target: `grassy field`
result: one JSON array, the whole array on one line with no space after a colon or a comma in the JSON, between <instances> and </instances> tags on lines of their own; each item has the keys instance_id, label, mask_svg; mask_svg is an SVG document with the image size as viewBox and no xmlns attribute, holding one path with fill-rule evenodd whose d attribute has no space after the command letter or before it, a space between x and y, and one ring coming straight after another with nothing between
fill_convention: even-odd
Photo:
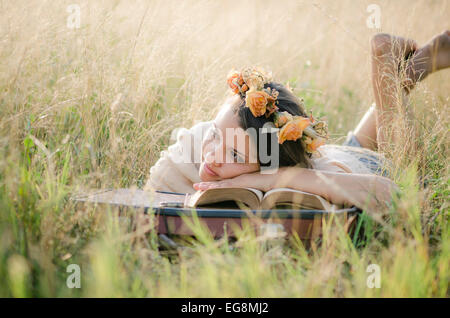
<instances>
[{"instance_id":1,"label":"grassy field","mask_svg":"<svg viewBox=\"0 0 450 318\"><path fill-rule=\"evenodd\" d=\"M70 28L67 23L71 1L0 1L0 297L69 297L73 296L142 297L448 297L450 247L448 218L449 204L449 70L433 74L416 88L410 97L415 116L413 122L420 135L415 140L407 136L385 156L394 160L397 173L395 180L403 190L393 213L381 224L369 217L363 218L364 236L350 237L338 226L326 231L321 245L307 250L296 238L283 245L261 244L250 232L244 231L233 248L224 240L214 241L198 227L198 241L172 255L159 250L156 232L133 231L112 212L105 209L78 209L67 199L80 188L135 187L142 188L161 151L171 143L170 134L175 127L191 127L195 122L211 119L226 95L226 74L231 68L257 64L271 69L278 81L289 84L315 114L327 116L333 143L341 143L373 101L370 79L369 39L379 30L368 28L366 7L373 1L177 1L76 1L80 8L80 28ZM380 1L381 31L414 38L422 45L435 34L449 28L450 1ZM81 271L81 288L69 289L66 284L68 264L79 264ZM370 263L380 266L381 288L368 288L366 268ZM404 146L412 144L418 149L413 152ZM135 223L137 215L128 219Z\"/></svg>"}]
</instances>

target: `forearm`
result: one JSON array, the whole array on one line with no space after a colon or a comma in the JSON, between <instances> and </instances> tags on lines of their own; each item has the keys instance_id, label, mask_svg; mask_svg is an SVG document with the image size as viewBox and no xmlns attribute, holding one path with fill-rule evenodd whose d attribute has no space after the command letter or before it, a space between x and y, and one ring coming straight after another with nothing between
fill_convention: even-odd
<instances>
[{"instance_id":1,"label":"forearm","mask_svg":"<svg viewBox=\"0 0 450 318\"><path fill-rule=\"evenodd\" d=\"M385 209L392 196L392 192L399 187L389 179L375 175L365 174L339 173L300 168L290 168L281 172L274 187L287 187L320 195L329 201L334 204L346 206L356 206L363 209L369 209L374 210Z\"/></svg>"},{"instance_id":2,"label":"forearm","mask_svg":"<svg viewBox=\"0 0 450 318\"><path fill-rule=\"evenodd\" d=\"M315 194L324 198L334 204L349 207L354 205L362 209L373 211L385 210L392 197L392 192L398 188L390 179L375 175L346 173L340 173L311 169L291 167L285 167L278 169L277 173L269 174L254 173L240 175L234 178L210 182L202 182L193 185L196 190L207 190L213 188L241 187L246 188L255 188L266 192L272 189L285 187Z\"/></svg>"}]
</instances>

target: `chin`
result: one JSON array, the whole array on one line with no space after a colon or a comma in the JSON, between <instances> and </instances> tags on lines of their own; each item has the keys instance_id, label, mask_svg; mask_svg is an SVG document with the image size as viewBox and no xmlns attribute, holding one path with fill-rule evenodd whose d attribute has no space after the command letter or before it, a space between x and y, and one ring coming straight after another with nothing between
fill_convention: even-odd
<instances>
[{"instance_id":1,"label":"chin","mask_svg":"<svg viewBox=\"0 0 450 318\"><path fill-rule=\"evenodd\" d=\"M202 164L199 170L199 175L200 179L204 182L213 181L217 181L221 179L217 176L213 176L207 173L204 169L203 164Z\"/></svg>"},{"instance_id":2,"label":"chin","mask_svg":"<svg viewBox=\"0 0 450 318\"><path fill-rule=\"evenodd\" d=\"M204 171L200 171L199 174L199 178L200 176L201 181L206 182L211 181L215 181L214 179L205 172Z\"/></svg>"}]
</instances>

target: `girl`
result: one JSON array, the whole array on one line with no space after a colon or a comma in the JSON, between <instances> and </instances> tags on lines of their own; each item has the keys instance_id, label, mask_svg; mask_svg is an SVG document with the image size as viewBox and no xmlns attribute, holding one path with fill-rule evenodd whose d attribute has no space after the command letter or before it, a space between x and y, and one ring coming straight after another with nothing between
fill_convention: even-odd
<instances>
[{"instance_id":1,"label":"girl","mask_svg":"<svg viewBox=\"0 0 450 318\"><path fill-rule=\"evenodd\" d=\"M419 49L415 41L385 34L376 34L372 40L372 82L376 104L370 108L354 131L350 131L343 145L324 145L327 135L326 124L307 115L301 102L285 86L270 81L263 72L251 68L230 74L228 82L235 95L227 99L214 120L198 124L191 128L179 131L176 143L170 146L150 170L150 177L144 189L187 193L219 187L249 187L267 191L273 188L286 187L317 194L339 206L357 206L363 209L375 210L388 208L393 192L398 188L389 178L389 172L384 168L390 164L377 150L387 146L395 101L393 87L401 69L407 75L402 84L405 99L416 83L431 73L450 66L450 30L436 36L424 46ZM278 141L275 147L270 142L274 132L250 134L249 129L259 130L268 126L278 128L276 136ZM263 171L264 166L274 162L268 162L267 158L277 161L278 169ZM396 136L392 136L390 142L396 142ZM271 151L278 155L272 156Z\"/></svg>"}]
</instances>

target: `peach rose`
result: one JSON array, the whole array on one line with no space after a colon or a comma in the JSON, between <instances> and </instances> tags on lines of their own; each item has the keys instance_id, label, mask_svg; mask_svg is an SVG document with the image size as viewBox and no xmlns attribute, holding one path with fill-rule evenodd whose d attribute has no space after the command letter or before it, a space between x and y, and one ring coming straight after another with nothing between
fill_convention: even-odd
<instances>
[{"instance_id":1,"label":"peach rose","mask_svg":"<svg viewBox=\"0 0 450 318\"><path fill-rule=\"evenodd\" d=\"M288 121L293 119L293 116L289 113L286 111L282 111L284 112L275 112L274 117L274 124L276 128L283 127L281 126L285 125Z\"/></svg>"},{"instance_id":2,"label":"peach rose","mask_svg":"<svg viewBox=\"0 0 450 318\"><path fill-rule=\"evenodd\" d=\"M231 72L233 73L230 73L227 79L227 82L229 86L235 94L238 94L239 92L239 84L238 82L241 77L240 73L236 72Z\"/></svg>"},{"instance_id":3,"label":"peach rose","mask_svg":"<svg viewBox=\"0 0 450 318\"><path fill-rule=\"evenodd\" d=\"M312 142L306 145L306 150L311 153L316 151L319 147L325 144L326 140L327 139L319 137L314 139L313 138Z\"/></svg>"},{"instance_id":4,"label":"peach rose","mask_svg":"<svg viewBox=\"0 0 450 318\"><path fill-rule=\"evenodd\" d=\"M242 86L244 83L243 77L241 72L240 74L239 72L238 81L239 86Z\"/></svg>"},{"instance_id":5,"label":"peach rose","mask_svg":"<svg viewBox=\"0 0 450 318\"><path fill-rule=\"evenodd\" d=\"M309 118L307 118L300 116L295 116L294 119L288 122L283 126L279 132L279 134L278 139L280 144L284 143L284 141L289 140L294 141L301 137L305 128L310 124L310 122Z\"/></svg>"},{"instance_id":6,"label":"peach rose","mask_svg":"<svg viewBox=\"0 0 450 318\"><path fill-rule=\"evenodd\" d=\"M268 101L268 99L270 95L263 91L249 91L246 95L246 106L250 108L250 110L255 117L259 117L265 114Z\"/></svg>"}]
</instances>

